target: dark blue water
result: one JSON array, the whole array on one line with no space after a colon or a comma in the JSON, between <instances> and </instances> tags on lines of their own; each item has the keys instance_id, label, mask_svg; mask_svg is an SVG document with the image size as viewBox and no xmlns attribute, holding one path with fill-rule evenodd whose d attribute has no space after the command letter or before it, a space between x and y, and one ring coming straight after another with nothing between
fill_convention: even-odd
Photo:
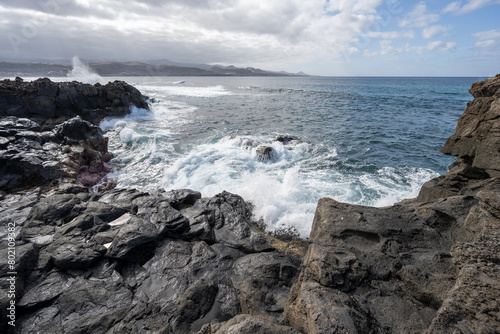
<instances>
[{"instance_id":1,"label":"dark blue water","mask_svg":"<svg viewBox=\"0 0 500 334\"><path fill-rule=\"evenodd\" d=\"M137 110L125 120L111 120L102 124L111 139L111 150L118 154L114 162L120 168L117 174L120 186L145 188L193 188L208 197L223 190L237 193L256 205L255 218L263 218L271 228L294 226L306 237L309 232L317 200L324 196L355 204L383 206L417 195L422 183L444 172L454 159L438 152L454 131L458 119L471 99L468 90L473 82L484 78L345 78L305 77L283 78L204 77L166 78L142 77L125 79L153 99L153 113ZM273 147L273 158L262 162L256 152L261 145ZM276 137L285 135L298 138L287 145L275 141Z\"/></svg>"}]
</instances>

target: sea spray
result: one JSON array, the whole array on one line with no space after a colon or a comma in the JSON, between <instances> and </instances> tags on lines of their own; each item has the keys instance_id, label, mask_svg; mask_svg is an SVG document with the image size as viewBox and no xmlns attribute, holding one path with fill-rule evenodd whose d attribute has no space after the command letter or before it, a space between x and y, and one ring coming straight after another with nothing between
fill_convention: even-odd
<instances>
[{"instance_id":1,"label":"sea spray","mask_svg":"<svg viewBox=\"0 0 500 334\"><path fill-rule=\"evenodd\" d=\"M80 82L92 84L99 83L103 83L103 78L96 73L87 65L81 62L81 61L77 55L72 58L72 69L67 75L67 77Z\"/></svg>"}]
</instances>

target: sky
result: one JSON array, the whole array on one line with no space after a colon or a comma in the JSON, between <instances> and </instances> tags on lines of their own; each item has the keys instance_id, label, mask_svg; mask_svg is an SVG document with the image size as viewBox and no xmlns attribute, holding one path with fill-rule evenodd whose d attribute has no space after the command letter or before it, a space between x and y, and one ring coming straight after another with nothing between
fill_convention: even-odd
<instances>
[{"instance_id":1,"label":"sky","mask_svg":"<svg viewBox=\"0 0 500 334\"><path fill-rule=\"evenodd\" d=\"M273 71L304 72L315 75L343 76L493 76L500 71L500 0L426 0L422 1L372 0L145 0L1 0L0 5L0 61L38 61L69 60L76 55L88 61L116 60L121 61L140 61L163 59L179 62L230 65L242 67L251 66Z\"/></svg>"}]
</instances>

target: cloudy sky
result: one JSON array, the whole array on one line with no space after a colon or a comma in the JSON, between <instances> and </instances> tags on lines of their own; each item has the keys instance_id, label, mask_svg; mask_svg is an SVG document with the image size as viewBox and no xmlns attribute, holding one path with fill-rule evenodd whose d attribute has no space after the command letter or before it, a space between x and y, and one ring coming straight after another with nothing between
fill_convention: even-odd
<instances>
[{"instance_id":1,"label":"cloudy sky","mask_svg":"<svg viewBox=\"0 0 500 334\"><path fill-rule=\"evenodd\" d=\"M87 60L137 60L168 59L172 61L258 67L269 70L302 71L312 74L327 75L490 76L500 72L500 0L429 0L425 1L373 0L107 0L2 0L0 4L0 23L1 39L0 60L41 60L70 59L75 55Z\"/></svg>"}]
</instances>

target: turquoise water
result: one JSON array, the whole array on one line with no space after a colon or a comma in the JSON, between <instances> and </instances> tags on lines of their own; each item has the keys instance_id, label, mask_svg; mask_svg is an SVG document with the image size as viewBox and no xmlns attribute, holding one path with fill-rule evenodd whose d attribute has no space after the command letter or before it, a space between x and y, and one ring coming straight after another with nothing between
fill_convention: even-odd
<instances>
[{"instance_id":1,"label":"turquoise water","mask_svg":"<svg viewBox=\"0 0 500 334\"><path fill-rule=\"evenodd\" d=\"M359 78L296 77L290 78L202 77L130 77L117 79L128 81L151 99L152 112L134 109L132 114L124 119L105 120L101 125L110 138L110 150L117 156L114 160L119 187L133 187L146 190L162 187L166 189L190 188L202 192L203 196L212 196L224 190L239 194L255 205L254 219L262 218L270 229L293 227L303 236L308 236L317 202L322 197L330 197L343 202L374 206L387 206L406 198L415 197L424 182L444 172L454 159L438 152L454 130L458 119L471 99L468 90L473 82L483 78ZM273 157L263 162L255 152L261 145L273 147ZM275 140L279 135L298 138L285 145Z\"/></svg>"}]
</instances>

